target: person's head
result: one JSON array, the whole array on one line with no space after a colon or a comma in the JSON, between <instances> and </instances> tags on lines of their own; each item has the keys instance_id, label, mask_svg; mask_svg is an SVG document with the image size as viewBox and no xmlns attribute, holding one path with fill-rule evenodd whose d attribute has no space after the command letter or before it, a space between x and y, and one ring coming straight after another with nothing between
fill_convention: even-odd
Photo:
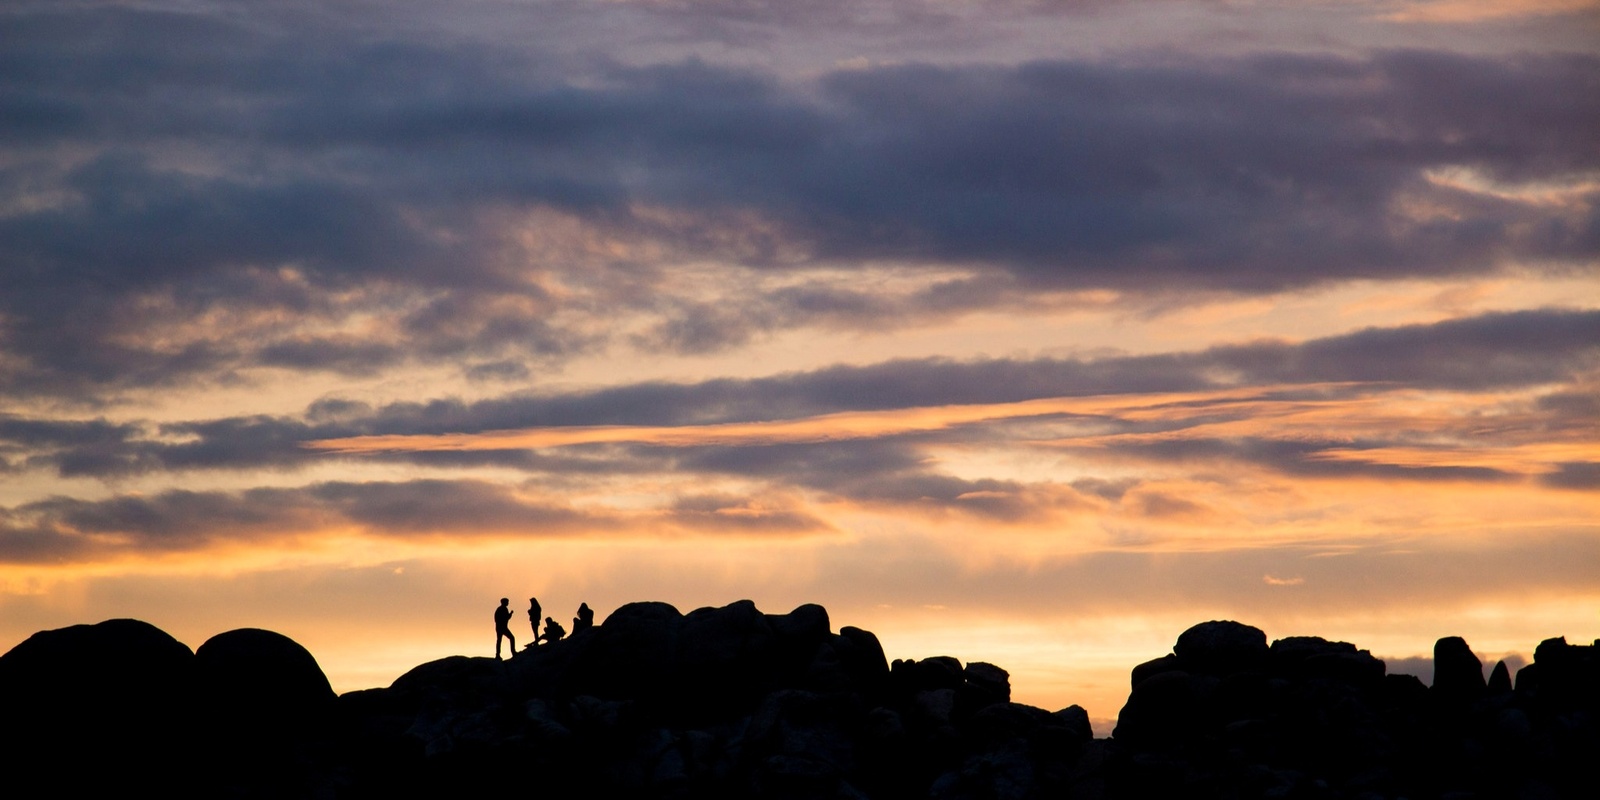
<instances>
[{"instance_id":1,"label":"person's head","mask_svg":"<svg viewBox=\"0 0 1600 800\"><path fill-rule=\"evenodd\" d=\"M553 617L548 617L548 615L545 619L546 622L549 623L553 624L554 622Z\"/></svg>"},{"instance_id":2,"label":"person's head","mask_svg":"<svg viewBox=\"0 0 1600 800\"><path fill-rule=\"evenodd\" d=\"M508 605L510 599L506 598L502 598L500 602L502 606Z\"/></svg>"}]
</instances>

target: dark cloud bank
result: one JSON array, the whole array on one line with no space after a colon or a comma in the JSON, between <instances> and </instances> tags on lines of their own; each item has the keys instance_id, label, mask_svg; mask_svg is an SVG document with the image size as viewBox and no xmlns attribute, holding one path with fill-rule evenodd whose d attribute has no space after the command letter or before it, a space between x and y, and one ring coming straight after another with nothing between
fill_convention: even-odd
<instances>
[{"instance_id":1,"label":"dark cloud bank","mask_svg":"<svg viewBox=\"0 0 1600 800\"><path fill-rule=\"evenodd\" d=\"M320 401L298 416L227 418L156 426L0 417L0 454L13 470L52 469L64 477L115 478L166 472L304 468L331 458L389 458L441 470L489 465L519 469L549 488L608 475L666 473L749 479L780 493L798 489L870 506L967 515L1002 524L1107 504L1152 519L1194 504L1145 492L1123 502L1138 482L1079 481L1075 484L960 478L938 472L923 452L928 444L1015 438L1007 424L1071 425L1109 434L1179 430L1195 420L1132 421L1115 417L1052 414L1036 419L843 442L662 447L648 444L580 445L548 449L337 456L307 447L316 440L372 434L432 434L575 425L673 425L794 418L834 412L1019 401L1048 397L1195 391L1261 386L1273 402L1345 398L1397 389L1489 391L1578 382L1600 359L1600 312L1546 310L1487 315L1432 324L1368 330L1296 344L1276 342L1221 346L1191 353L1079 360L897 361L741 380L722 379L690 384L638 384L573 395L515 395L473 403L445 400L378 407L339 398ZM152 497L125 494L104 500L56 498L0 510L0 537L6 561L75 559L133 549L192 549L223 538L277 537L342 524L386 535L506 533L536 535L627 530L627 519L529 498L512 487L465 479L428 479L402 482L328 483L237 492L168 491ZM1516 481L1525 477L1488 467L1395 465L1323 458L1329 453L1415 443L1405 430L1365 439L1283 440L1250 436L1125 442L1090 449L1094 458L1160 463L1247 463L1289 475L1397 480ZM651 522L693 530L787 535L828 529L826 524L781 502L763 514L718 514L738 504L725 497L682 497ZM1592 426L1592 401L1579 390L1546 394L1516 423L1569 433ZM1593 490L1596 465L1572 461L1537 479L1552 488ZM1195 403L1202 422L1247 418L1253 411Z\"/></svg>"},{"instance_id":2,"label":"dark cloud bank","mask_svg":"<svg viewBox=\"0 0 1600 800\"><path fill-rule=\"evenodd\" d=\"M146 426L97 420L62 421L0 415L0 455L14 468L52 468L64 476L111 477L165 470L285 468L335 456L305 447L312 441L366 435L420 435L582 425L684 425L790 419L846 411L874 411L931 406L1017 402L1042 398L1280 386L1274 399L1337 397L1341 393L1396 388L1484 391L1573 383L1600 365L1600 312L1551 309L1482 315L1432 324L1370 329L1298 343L1270 341L1218 346L1197 352L1084 359L897 360L862 366L841 366L753 379L715 379L694 383L649 382L563 395L514 394L470 403L446 398L381 406L335 398L314 403L298 416L248 416ZM493 463L544 471L590 472L618 467L609 456L618 448L593 445L540 452L420 453L401 456L439 465ZM1591 411L1582 391L1550 394L1533 410L1553 426L1581 422Z\"/></svg>"},{"instance_id":3,"label":"dark cloud bank","mask_svg":"<svg viewBox=\"0 0 1600 800\"><path fill-rule=\"evenodd\" d=\"M580 254L532 257L514 248L502 214L541 210L677 260L720 259L753 271L887 263L967 271L972 279L910 295L891 309L909 314L1058 290L1269 292L1342 280L1479 274L1519 263L1591 270L1600 247L1594 190L1573 189L1580 202L1555 208L1445 180L1454 168L1503 185L1574 181L1600 168L1600 59L1576 54L1491 58L1418 51L1380 51L1362 58L1285 54L1213 59L1198 56L957 66L922 64L834 71L804 80L693 61L644 66L559 62L543 54L377 31L311 30L290 17L243 21L233 16L27 7L0 16L0 223L0 383L6 394L84 398L121 387L170 385L256 366L362 373L413 360L460 362L475 375L520 374L523 359L558 359L597 345L591 329L553 315L667 314L654 346L695 350L743 340L755 326L883 324L884 303L849 291L788 290L748 301L763 313L690 330L693 302L660 294L658 264L623 255L584 256L583 273L617 271L583 304L559 307L536 277L572 274ZM343 338L303 328L376 311L397 322L382 336ZM157 335L182 320L227 327L214 337Z\"/></svg>"}]
</instances>

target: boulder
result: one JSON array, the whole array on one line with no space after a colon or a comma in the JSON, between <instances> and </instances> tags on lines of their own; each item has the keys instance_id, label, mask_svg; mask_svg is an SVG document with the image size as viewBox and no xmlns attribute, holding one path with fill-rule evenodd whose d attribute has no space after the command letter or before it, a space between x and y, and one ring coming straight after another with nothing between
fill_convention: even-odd
<instances>
[{"instance_id":1,"label":"boulder","mask_svg":"<svg viewBox=\"0 0 1600 800\"><path fill-rule=\"evenodd\" d=\"M1138 664L1131 671L1131 688L1135 687L1145 679L1162 672L1181 670L1176 656L1169 653L1161 657Z\"/></svg>"},{"instance_id":2,"label":"boulder","mask_svg":"<svg viewBox=\"0 0 1600 800\"><path fill-rule=\"evenodd\" d=\"M678 690L689 694L702 704L731 702L752 704L777 685L776 672L789 666L791 675L807 666L808 658L814 655L817 642L793 651L790 660L780 659L780 641L767 617L750 600L741 600L726 606L696 609L685 616L679 638L677 656Z\"/></svg>"},{"instance_id":3,"label":"boulder","mask_svg":"<svg viewBox=\"0 0 1600 800\"><path fill-rule=\"evenodd\" d=\"M1491 694L1498 695L1511 693L1513 689L1512 681L1509 670L1504 660L1499 660L1493 669L1487 684L1487 691Z\"/></svg>"},{"instance_id":4,"label":"boulder","mask_svg":"<svg viewBox=\"0 0 1600 800\"><path fill-rule=\"evenodd\" d=\"M1434 649L1434 674L1432 688L1434 695L1451 698L1473 698L1485 692L1486 684L1482 671L1482 663L1462 637L1446 637L1437 640Z\"/></svg>"},{"instance_id":5,"label":"boulder","mask_svg":"<svg viewBox=\"0 0 1600 800\"><path fill-rule=\"evenodd\" d=\"M1264 632L1258 628L1233 621L1209 621L1191 627L1180 635L1173 649L1179 668L1190 673L1222 677L1236 672L1265 670L1270 652Z\"/></svg>"},{"instance_id":6,"label":"boulder","mask_svg":"<svg viewBox=\"0 0 1600 800\"><path fill-rule=\"evenodd\" d=\"M910 659L896 659L891 666L891 678L896 685L913 692L926 690L945 689L956 690L961 688L965 682L962 665L959 660L949 656L934 656L920 660Z\"/></svg>"},{"instance_id":7,"label":"boulder","mask_svg":"<svg viewBox=\"0 0 1600 800\"><path fill-rule=\"evenodd\" d=\"M1522 680L1524 672L1529 674L1531 689L1538 688L1530 694L1541 704L1554 709L1583 710L1592 715L1600 715L1600 640L1591 645L1573 645L1566 642L1565 636L1542 641L1535 650L1534 663L1519 671L1517 689L1523 691Z\"/></svg>"},{"instance_id":8,"label":"boulder","mask_svg":"<svg viewBox=\"0 0 1600 800\"><path fill-rule=\"evenodd\" d=\"M1386 671L1384 662L1372 656L1369 651L1356 648L1354 644L1326 640L1319 637L1301 636L1275 640L1270 649L1270 661L1272 674L1285 677L1326 679L1372 688L1382 681Z\"/></svg>"},{"instance_id":9,"label":"boulder","mask_svg":"<svg viewBox=\"0 0 1600 800\"><path fill-rule=\"evenodd\" d=\"M228 719L233 726L280 730L319 724L335 702L335 695L327 678L310 652L290 638L271 631L248 628L218 634L201 645L194 655L198 688L211 716Z\"/></svg>"},{"instance_id":10,"label":"boulder","mask_svg":"<svg viewBox=\"0 0 1600 800\"><path fill-rule=\"evenodd\" d=\"M828 613L824 607L816 604L803 604L787 614L780 615L772 614L764 615L784 654L793 657L801 657L814 651L816 646L831 636L831 625ZM739 601L746 604L752 601Z\"/></svg>"},{"instance_id":11,"label":"boulder","mask_svg":"<svg viewBox=\"0 0 1600 800\"><path fill-rule=\"evenodd\" d=\"M1087 743L1094 738L1092 725L1086 709L1078 705L1073 705L1051 713L1055 720L1054 724L1063 728L1070 732L1072 737L1083 743Z\"/></svg>"},{"instance_id":12,"label":"boulder","mask_svg":"<svg viewBox=\"0 0 1600 800\"><path fill-rule=\"evenodd\" d=\"M970 662L963 670L965 687L962 693L967 703L975 710L998 703L1009 703L1011 696L1011 688L1009 682L1009 672L995 665L983 662Z\"/></svg>"},{"instance_id":13,"label":"boulder","mask_svg":"<svg viewBox=\"0 0 1600 800\"><path fill-rule=\"evenodd\" d=\"M674 684L684 617L676 608L665 602L629 603L617 609L587 638L560 679L569 694L588 694L604 699L624 700L661 694ZM570 650L576 642L561 642L560 650ZM541 661L552 654L540 654Z\"/></svg>"},{"instance_id":14,"label":"boulder","mask_svg":"<svg viewBox=\"0 0 1600 800\"><path fill-rule=\"evenodd\" d=\"M860 685L862 689L871 692L878 691L889 675L889 664L879 640L872 632L846 625L840 629L835 646L844 667Z\"/></svg>"},{"instance_id":15,"label":"boulder","mask_svg":"<svg viewBox=\"0 0 1600 800\"><path fill-rule=\"evenodd\" d=\"M150 788L177 781L197 768L193 653L188 647L149 623L128 619L116 619L37 633L0 657L0 708L5 710L0 731L0 748L8 764L7 779L14 786L66 788L58 769L70 769L71 790L91 794L129 787Z\"/></svg>"},{"instance_id":16,"label":"boulder","mask_svg":"<svg viewBox=\"0 0 1600 800\"><path fill-rule=\"evenodd\" d=\"M1119 743L1133 749L1161 751L1179 746L1201 726L1210 690L1218 683L1214 678L1206 682L1184 671L1167 671L1152 676L1142 681L1133 691L1119 713L1117 724L1111 736Z\"/></svg>"}]
</instances>

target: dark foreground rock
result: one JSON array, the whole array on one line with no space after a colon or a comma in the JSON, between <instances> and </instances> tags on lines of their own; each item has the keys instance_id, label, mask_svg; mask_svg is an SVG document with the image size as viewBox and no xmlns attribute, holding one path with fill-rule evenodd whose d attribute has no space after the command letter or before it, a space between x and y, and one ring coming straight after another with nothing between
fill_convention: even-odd
<instances>
[{"instance_id":1,"label":"dark foreground rock","mask_svg":"<svg viewBox=\"0 0 1600 800\"><path fill-rule=\"evenodd\" d=\"M220 634L194 652L148 624L123 619L38 634L0 658L1 765L12 785L53 787L72 794L157 792L192 797L450 797L489 792L552 798L1177 798L1553 798L1594 796L1589 768L1599 750L1596 647L1547 640L1513 682L1503 668L1488 683L1468 672L1476 658L1460 639L1440 640L1441 679L1431 690L1411 676L1386 675L1383 663L1350 644L1303 636L1268 642L1263 631L1233 622L1205 622L1180 635L1172 654L1135 667L1132 691L1112 739L1093 740L1086 712L1077 706L1053 712L1011 702L1009 676L999 666L940 657L888 662L874 634L847 626L834 633L825 610L811 604L777 616L744 602L685 613L659 602L624 605L602 624L555 644L522 651L508 661L457 656L418 666L387 687L334 696L311 654L283 636L253 629Z\"/></svg>"},{"instance_id":2,"label":"dark foreground rock","mask_svg":"<svg viewBox=\"0 0 1600 800\"><path fill-rule=\"evenodd\" d=\"M1312 637L1281 638L1268 647L1260 630L1234 622L1207 622L1185 632L1172 655L1135 667L1132 692L1120 715L1106 772L1112 797L1279 798L1452 798L1571 798L1600 796L1592 765L1600 762L1599 646L1572 646L1559 639L1542 643L1535 663L1520 670L1514 689L1502 662L1486 685L1479 660L1459 636L1440 639L1435 649L1436 679L1431 689L1412 676L1386 674L1383 662L1351 644ZM1540 678L1557 672L1563 676L1553 683Z\"/></svg>"}]
</instances>

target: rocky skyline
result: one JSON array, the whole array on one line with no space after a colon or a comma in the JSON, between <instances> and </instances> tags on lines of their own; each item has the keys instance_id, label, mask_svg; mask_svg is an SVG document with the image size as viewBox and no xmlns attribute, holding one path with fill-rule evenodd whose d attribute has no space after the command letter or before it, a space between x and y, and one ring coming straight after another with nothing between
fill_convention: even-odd
<instances>
[{"instance_id":1,"label":"rocky skyline","mask_svg":"<svg viewBox=\"0 0 1600 800\"><path fill-rule=\"evenodd\" d=\"M834 624L823 607L807 603L786 614L765 614L748 600L686 613L657 601L627 604L595 626L497 658L456 655L417 665L387 687L335 695L312 654L274 631L241 628L212 636L194 651L148 623L124 619L40 632L0 657L0 706L8 710L0 745L9 780L26 787L70 776L77 791L155 791L183 797L427 797L514 791L543 797L690 798L1089 800L1161 798L1578 798L1592 795L1592 756L1600 742L1600 646L1546 639L1514 677L1502 660L1485 680L1483 665L1460 636L1434 644L1431 686L1352 645L1307 635L1268 640L1263 630L1234 621L1208 621L1188 627L1165 655L1134 666L1115 729L1096 739L1086 709L1076 705L1052 711L1012 701L1009 673L1000 665L941 656L888 660L873 632ZM72 773L88 753L94 768Z\"/></svg>"},{"instance_id":2,"label":"rocky skyline","mask_svg":"<svg viewBox=\"0 0 1600 800\"><path fill-rule=\"evenodd\" d=\"M583 601L604 613L646 596L691 609L745 596L770 609L816 601L878 634L890 659L934 651L1009 668L1018 699L1047 708L1080 702L1100 724L1123 702L1127 668L1201 619L1246 619L1277 633L1358 642L1391 664L1425 662L1443 626L1491 660L1530 663L1532 642L1600 633L1600 7L1586 0L1038 0L351 0L14 2L0 7L0 649L80 620L137 617L190 642L242 626L278 630L315 652L338 692L379 686L440 653L486 653L493 602L537 596L562 620Z\"/></svg>"}]
</instances>

